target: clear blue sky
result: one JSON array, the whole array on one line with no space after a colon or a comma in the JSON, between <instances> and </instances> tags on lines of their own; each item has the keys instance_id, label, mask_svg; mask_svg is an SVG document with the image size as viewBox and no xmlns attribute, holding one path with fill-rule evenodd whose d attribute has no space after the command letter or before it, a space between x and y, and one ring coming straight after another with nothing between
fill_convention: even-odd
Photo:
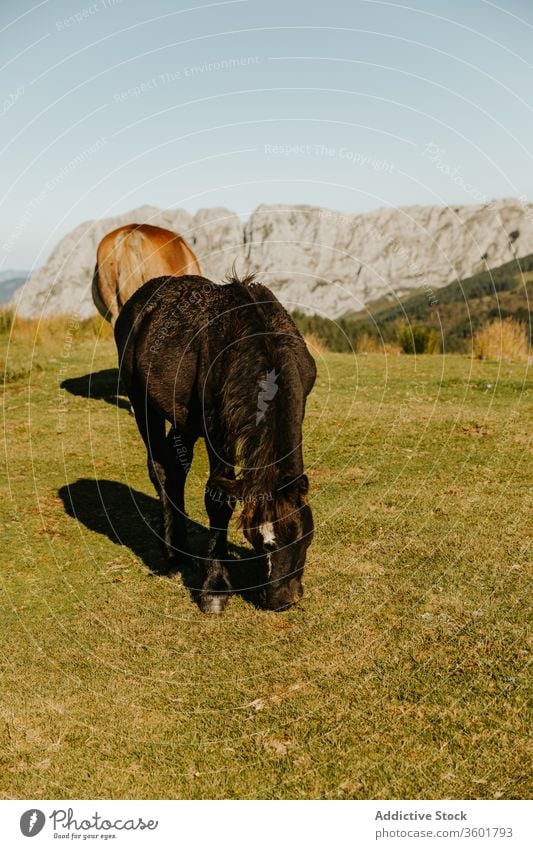
<instances>
[{"instance_id":1,"label":"clear blue sky","mask_svg":"<svg viewBox=\"0 0 533 849\"><path fill-rule=\"evenodd\" d=\"M70 0L4 0L0 5L0 156L3 178L0 185L0 268L29 268L42 263L59 238L85 219L123 212L146 203L164 207L227 206L245 217L258 203L310 203L358 213L385 206L421 204L465 204L498 197L524 196L533 200L533 3L523 0L441 0L296 2L292 0L241 0L213 3L190 0Z\"/></svg>"}]
</instances>

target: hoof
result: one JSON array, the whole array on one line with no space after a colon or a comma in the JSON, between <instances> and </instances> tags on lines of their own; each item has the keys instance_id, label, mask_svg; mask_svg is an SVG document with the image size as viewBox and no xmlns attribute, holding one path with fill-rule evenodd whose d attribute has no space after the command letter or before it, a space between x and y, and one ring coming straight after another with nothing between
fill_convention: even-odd
<instances>
[{"instance_id":1,"label":"hoof","mask_svg":"<svg viewBox=\"0 0 533 849\"><path fill-rule=\"evenodd\" d=\"M228 599L227 594L202 593L199 598L199 604L200 610L204 613L218 615L222 614L226 606Z\"/></svg>"},{"instance_id":2,"label":"hoof","mask_svg":"<svg viewBox=\"0 0 533 849\"><path fill-rule=\"evenodd\" d=\"M166 577L171 578L175 578L179 576L183 568L183 564L175 557L171 557L167 559L166 572Z\"/></svg>"},{"instance_id":3,"label":"hoof","mask_svg":"<svg viewBox=\"0 0 533 849\"><path fill-rule=\"evenodd\" d=\"M200 593L198 601L200 609L205 613L211 613L218 614L222 613L227 603L231 590L231 586L228 579L221 566L218 563L218 568L212 569L205 580Z\"/></svg>"}]
</instances>

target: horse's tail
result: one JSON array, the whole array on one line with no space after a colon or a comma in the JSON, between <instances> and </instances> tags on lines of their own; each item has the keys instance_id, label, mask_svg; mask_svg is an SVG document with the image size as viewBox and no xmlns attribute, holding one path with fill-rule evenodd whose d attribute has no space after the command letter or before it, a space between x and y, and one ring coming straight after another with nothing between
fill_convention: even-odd
<instances>
[{"instance_id":1,"label":"horse's tail","mask_svg":"<svg viewBox=\"0 0 533 849\"><path fill-rule=\"evenodd\" d=\"M97 262L94 269L92 281L92 295L93 301L98 311L106 321L111 321L111 317L108 309L105 305L100 292L100 278L98 262Z\"/></svg>"},{"instance_id":2,"label":"horse's tail","mask_svg":"<svg viewBox=\"0 0 533 849\"><path fill-rule=\"evenodd\" d=\"M147 280L146 273L150 258L151 244L137 228L120 232L116 236L113 245L113 253L114 259L113 264L116 277L116 291L117 305L119 310L137 289Z\"/></svg>"},{"instance_id":3,"label":"horse's tail","mask_svg":"<svg viewBox=\"0 0 533 849\"><path fill-rule=\"evenodd\" d=\"M142 234L130 226L113 232L104 237L98 246L96 267L94 272L92 290L94 303L99 311L113 326L123 305L136 290L145 282L143 265L144 257Z\"/></svg>"}]
</instances>

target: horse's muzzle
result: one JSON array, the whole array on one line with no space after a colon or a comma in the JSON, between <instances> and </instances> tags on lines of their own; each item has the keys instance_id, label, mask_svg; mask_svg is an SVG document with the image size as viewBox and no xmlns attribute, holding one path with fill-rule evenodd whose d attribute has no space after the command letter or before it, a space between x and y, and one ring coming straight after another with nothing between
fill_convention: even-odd
<instances>
[{"instance_id":1,"label":"horse's muzzle","mask_svg":"<svg viewBox=\"0 0 533 849\"><path fill-rule=\"evenodd\" d=\"M297 603L302 597L304 592L302 582L297 578L293 578L277 587L268 587L264 596L263 606L266 609L279 612L287 609Z\"/></svg>"}]
</instances>

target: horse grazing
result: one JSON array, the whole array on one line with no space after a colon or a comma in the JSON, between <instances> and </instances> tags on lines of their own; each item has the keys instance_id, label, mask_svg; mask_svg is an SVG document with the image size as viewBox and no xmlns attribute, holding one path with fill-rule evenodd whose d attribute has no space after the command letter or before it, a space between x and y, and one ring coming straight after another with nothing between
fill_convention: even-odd
<instances>
[{"instance_id":1,"label":"horse grazing","mask_svg":"<svg viewBox=\"0 0 533 849\"><path fill-rule=\"evenodd\" d=\"M92 291L93 300L100 314L114 326L121 308L137 289L150 279L166 275L201 274L200 267L195 255L182 237L171 231L147 224L130 224L114 230L102 238L97 249L97 260L93 276Z\"/></svg>"},{"instance_id":2,"label":"horse grazing","mask_svg":"<svg viewBox=\"0 0 533 849\"><path fill-rule=\"evenodd\" d=\"M234 277L221 286L199 276L163 277L149 281L127 301L115 325L120 373L126 386L140 432L147 449L149 474L162 503L164 544L169 557L169 570L175 567L179 554L187 552L184 488L197 438L205 438L211 472L205 489L205 505L210 525L205 581L200 581L198 601L203 612L222 612L232 588L226 564L228 524L237 500L244 503L240 523L265 577L257 596L262 607L279 610L294 604L303 594L302 577L307 550L313 535L313 517L307 500L308 480L303 470L302 429L306 400L316 378L316 365L292 319L270 290L250 277L240 280Z\"/></svg>"}]
</instances>

